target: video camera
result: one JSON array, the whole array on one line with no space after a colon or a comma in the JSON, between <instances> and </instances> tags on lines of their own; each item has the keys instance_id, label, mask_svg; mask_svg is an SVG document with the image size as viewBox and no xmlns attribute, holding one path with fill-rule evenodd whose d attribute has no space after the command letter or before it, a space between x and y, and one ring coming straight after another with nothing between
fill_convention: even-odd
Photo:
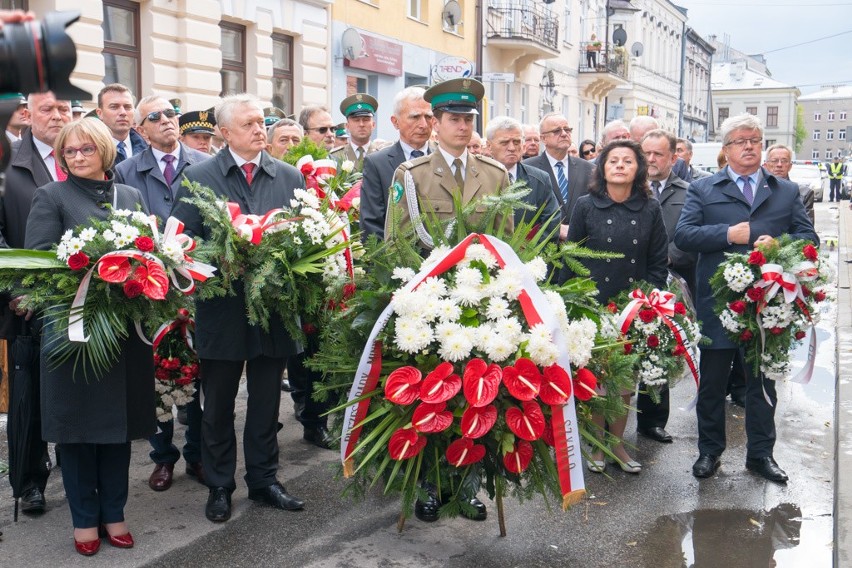
<instances>
[{"instance_id":1,"label":"video camera","mask_svg":"<svg viewBox=\"0 0 852 568\"><path fill-rule=\"evenodd\" d=\"M76 65L76 48L71 38L65 33L65 29L80 18L80 12L74 11L49 12L42 22L5 23L0 30L0 173L6 169L10 156L11 148L5 133L6 126L20 103L19 99L11 95L18 93L26 94L52 91L58 99L91 100L91 94L71 84L69 78Z\"/></svg>"}]
</instances>

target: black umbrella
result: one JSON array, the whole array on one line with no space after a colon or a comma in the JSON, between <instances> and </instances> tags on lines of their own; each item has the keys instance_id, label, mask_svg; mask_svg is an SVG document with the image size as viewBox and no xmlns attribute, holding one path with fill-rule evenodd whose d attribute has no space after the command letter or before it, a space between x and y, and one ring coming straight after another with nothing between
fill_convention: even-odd
<instances>
[{"instance_id":1,"label":"black umbrella","mask_svg":"<svg viewBox=\"0 0 852 568\"><path fill-rule=\"evenodd\" d=\"M40 417L39 384L40 377L39 358L40 342L36 326L18 317L21 321L21 333L12 341L9 351L9 373L10 397L8 414L9 477L15 501L14 512L14 521L18 520L18 501L31 482L35 482L43 493L49 472L48 458L46 456L46 445L41 442L41 421Z\"/></svg>"}]
</instances>

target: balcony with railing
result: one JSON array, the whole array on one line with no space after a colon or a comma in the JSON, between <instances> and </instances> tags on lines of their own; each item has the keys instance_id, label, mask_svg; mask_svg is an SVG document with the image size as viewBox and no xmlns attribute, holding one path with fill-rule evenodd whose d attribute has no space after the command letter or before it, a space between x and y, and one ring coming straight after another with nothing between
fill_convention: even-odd
<instances>
[{"instance_id":1,"label":"balcony with railing","mask_svg":"<svg viewBox=\"0 0 852 568\"><path fill-rule=\"evenodd\" d=\"M581 57L579 67L579 75L580 87L586 95L595 100L602 100L612 89L628 84L629 54L626 48L599 42L580 42Z\"/></svg>"},{"instance_id":2,"label":"balcony with railing","mask_svg":"<svg viewBox=\"0 0 852 568\"><path fill-rule=\"evenodd\" d=\"M515 0L489 0L486 24L487 47L502 51L507 65L515 65L519 71L536 60L555 58L559 56L559 18L553 11L540 3L522 2Z\"/></svg>"}]
</instances>

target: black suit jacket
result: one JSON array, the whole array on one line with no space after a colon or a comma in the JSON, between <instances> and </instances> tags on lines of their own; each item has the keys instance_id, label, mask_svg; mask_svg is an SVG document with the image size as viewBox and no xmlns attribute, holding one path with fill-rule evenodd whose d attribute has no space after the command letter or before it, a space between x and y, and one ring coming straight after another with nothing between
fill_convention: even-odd
<instances>
[{"instance_id":1,"label":"black suit jacket","mask_svg":"<svg viewBox=\"0 0 852 568\"><path fill-rule=\"evenodd\" d=\"M562 215L561 224L568 224L577 200L582 196L587 194L592 177L594 168L588 161L569 156L567 173L569 186L569 202L564 201L560 191L555 173L545 152L540 155L523 161L523 163L540 169L549 174L553 191L559 204Z\"/></svg>"},{"instance_id":2,"label":"black suit jacket","mask_svg":"<svg viewBox=\"0 0 852 568\"><path fill-rule=\"evenodd\" d=\"M282 321L276 317L270 318L270 332L265 332L258 326L249 325L242 285L238 283L235 295L196 302L196 346L199 357L204 359L237 361L250 360L262 355L269 357L284 357L300 352L300 348L287 333ZM223 149L214 157L186 168L184 175L191 181L195 181L212 189L225 200L237 203L242 213L263 215L271 209L288 206L294 195L294 188L305 188L304 178L294 167L272 158L264 151L261 155L260 166L255 170L252 185L248 185L244 175L227 149ZM210 237L210 228L204 224L197 208L181 200L189 194L185 187L180 187L172 215L184 222L186 233L206 239Z\"/></svg>"},{"instance_id":3,"label":"black suit jacket","mask_svg":"<svg viewBox=\"0 0 852 568\"><path fill-rule=\"evenodd\" d=\"M180 144L181 148L180 156L175 168L176 174L170 187L167 183L150 147L126 160L115 167L116 181L137 188L141 193L149 211L162 220L168 219L174 204L174 198L181 184L183 171L189 166L210 158L209 155Z\"/></svg>"},{"instance_id":4,"label":"black suit jacket","mask_svg":"<svg viewBox=\"0 0 852 568\"><path fill-rule=\"evenodd\" d=\"M13 248L24 248L26 224L35 190L40 187L54 181L52 177L34 144L31 131L28 127L22 135L22 139L12 145L12 152L9 166L6 171L5 192L3 196L3 210L0 216L0 230L8 245Z\"/></svg>"},{"instance_id":5,"label":"black suit jacket","mask_svg":"<svg viewBox=\"0 0 852 568\"><path fill-rule=\"evenodd\" d=\"M132 154L129 159L142 153L148 146L148 145L144 138L134 130L132 128L129 132ZM118 165L125 160L123 159L117 154L114 166Z\"/></svg>"},{"instance_id":6,"label":"black suit jacket","mask_svg":"<svg viewBox=\"0 0 852 568\"><path fill-rule=\"evenodd\" d=\"M372 234L376 235L380 241L384 239L384 228L388 193L393 181L393 177L396 170L405 160L405 153L398 140L396 143L377 152L367 155L364 159L360 201L361 199L360 224L364 239Z\"/></svg>"},{"instance_id":7,"label":"black suit jacket","mask_svg":"<svg viewBox=\"0 0 852 568\"><path fill-rule=\"evenodd\" d=\"M516 208L514 217L516 227L526 218L532 218L539 209L543 208L537 222L543 232L552 235L552 240L559 240L559 226L561 218L559 203L552 189L550 181L546 172L524 163L518 163L516 167L517 181L523 181L530 187L531 191L524 199L526 203L532 205L537 209L530 211Z\"/></svg>"}]
</instances>

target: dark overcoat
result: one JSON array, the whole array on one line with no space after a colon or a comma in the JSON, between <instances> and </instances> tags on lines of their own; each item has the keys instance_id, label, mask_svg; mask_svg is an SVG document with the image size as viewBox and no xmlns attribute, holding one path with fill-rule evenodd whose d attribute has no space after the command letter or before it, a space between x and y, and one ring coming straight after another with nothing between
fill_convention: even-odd
<instances>
[{"instance_id":1,"label":"dark overcoat","mask_svg":"<svg viewBox=\"0 0 852 568\"><path fill-rule=\"evenodd\" d=\"M579 198L587 194L594 174L594 166L588 161L569 156L567 172L569 188L569 201L565 201L560 192L556 175L551 165L547 153L543 151L540 155L524 160L523 164L529 165L545 171L549 175L552 189L559 205L562 216L561 224L568 224L575 206Z\"/></svg>"},{"instance_id":2,"label":"dark overcoat","mask_svg":"<svg viewBox=\"0 0 852 568\"><path fill-rule=\"evenodd\" d=\"M200 359L239 361L249 360L262 356L281 358L301 352L300 346L289 336L282 321L274 315L270 318L270 330L266 333L261 327L249 324L242 284L238 281L235 295L196 302L196 330L195 343ZM242 213L262 215L275 208L288 207L296 188L305 188L304 178L296 168L270 157L266 152L262 152L259 168L255 169L251 187L227 148L212 158L191 166L185 170L185 178L210 188L225 200L239 204ZM185 187L180 187L172 214L185 224L185 233L206 239L210 238L210 228L204 225L198 208L182 200L190 194Z\"/></svg>"},{"instance_id":3,"label":"dark overcoat","mask_svg":"<svg viewBox=\"0 0 852 568\"><path fill-rule=\"evenodd\" d=\"M559 241L559 226L561 219L559 204L553 191L547 173L527 164L519 163L516 165L517 181L524 181L531 190L524 198L525 202L535 207L533 211L516 208L514 217L516 227L526 218L532 218L539 209L543 208L537 220L540 230L547 234L552 234L552 240Z\"/></svg>"},{"instance_id":4,"label":"dark overcoat","mask_svg":"<svg viewBox=\"0 0 852 568\"><path fill-rule=\"evenodd\" d=\"M46 441L58 443L80 443L113 444L149 438L156 430L153 352L152 346L144 344L132 327L121 347L121 354L117 362L100 377L85 379L81 368L74 369L72 361L53 369L44 350L51 340L53 329L43 329L41 365L41 395L42 435ZM59 242L64 232L88 224L92 218L104 219L109 215L104 203L115 204L116 208L135 210L138 204L144 209L144 203L137 189L120 184L100 183L97 190L90 185L81 185L71 175L66 182L52 182L36 190L27 224L25 245L29 249L47 250Z\"/></svg>"},{"instance_id":5,"label":"dark overcoat","mask_svg":"<svg viewBox=\"0 0 852 568\"><path fill-rule=\"evenodd\" d=\"M360 220L364 239L373 233L379 240L383 239L388 196L395 171L405 160L405 152L398 140L392 145L365 157L364 161L360 203L361 203Z\"/></svg>"},{"instance_id":6,"label":"dark overcoat","mask_svg":"<svg viewBox=\"0 0 852 568\"><path fill-rule=\"evenodd\" d=\"M698 253L696 269L696 306L698 318L702 325L702 334L713 342L704 349L732 349L737 347L729 338L714 311L715 302L709 282L728 252L743 253L751 249L756 239L765 234L776 238L786 233L797 239L806 239L818 244L819 239L800 199L798 187L795 183L778 178L762 168L753 204L749 205L736 183L732 180L727 167L711 176L695 180L690 185L675 233L675 244L684 251ZM746 221L750 223L749 245L728 244L727 235L729 227Z\"/></svg>"}]
</instances>

